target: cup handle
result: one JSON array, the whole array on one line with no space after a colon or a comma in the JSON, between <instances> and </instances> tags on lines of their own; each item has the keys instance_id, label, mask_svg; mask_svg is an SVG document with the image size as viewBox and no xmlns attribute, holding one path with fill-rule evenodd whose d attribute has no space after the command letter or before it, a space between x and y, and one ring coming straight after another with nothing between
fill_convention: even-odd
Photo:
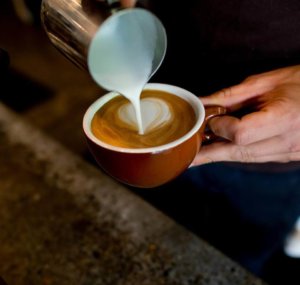
<instances>
[{"instance_id":1,"label":"cup handle","mask_svg":"<svg viewBox=\"0 0 300 285\"><path fill-rule=\"evenodd\" d=\"M202 139L204 143L209 142L211 142L217 138L218 138L213 132L209 131L207 131L207 125L209 121L210 120L215 117L225 115L227 112L226 108L221 106L207 106L205 109L205 117L203 125L201 129L202 129Z\"/></svg>"}]
</instances>

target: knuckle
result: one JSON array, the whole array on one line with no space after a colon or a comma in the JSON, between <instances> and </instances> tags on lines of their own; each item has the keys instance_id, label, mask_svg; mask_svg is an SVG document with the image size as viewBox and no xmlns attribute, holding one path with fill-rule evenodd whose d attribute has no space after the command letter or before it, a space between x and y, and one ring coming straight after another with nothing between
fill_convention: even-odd
<instances>
[{"instance_id":1,"label":"knuckle","mask_svg":"<svg viewBox=\"0 0 300 285\"><path fill-rule=\"evenodd\" d=\"M289 141L287 144L288 152L292 153L299 152L300 150L300 145L298 141Z\"/></svg>"},{"instance_id":2,"label":"knuckle","mask_svg":"<svg viewBox=\"0 0 300 285\"><path fill-rule=\"evenodd\" d=\"M236 149L234 155L235 160L243 162L253 162L254 160L254 158L248 148L244 147L240 147Z\"/></svg>"},{"instance_id":3,"label":"knuckle","mask_svg":"<svg viewBox=\"0 0 300 285\"><path fill-rule=\"evenodd\" d=\"M281 143L285 152L286 153L290 153L292 156L293 154L294 153L299 153L300 151L300 145L299 136L291 133L285 133L285 134L278 137L280 145Z\"/></svg>"},{"instance_id":4,"label":"knuckle","mask_svg":"<svg viewBox=\"0 0 300 285\"><path fill-rule=\"evenodd\" d=\"M229 88L224 88L220 90L220 94L223 98L227 98L231 96L232 95L232 91L231 87L227 87Z\"/></svg>"},{"instance_id":5,"label":"knuckle","mask_svg":"<svg viewBox=\"0 0 300 285\"><path fill-rule=\"evenodd\" d=\"M221 134L223 129L221 125L220 123L219 125L219 121L218 118L213 118L209 123L209 127L214 134L219 135Z\"/></svg>"},{"instance_id":6,"label":"knuckle","mask_svg":"<svg viewBox=\"0 0 300 285\"><path fill-rule=\"evenodd\" d=\"M235 133L233 137L233 141L236 145L241 146L247 145L249 141L249 133L246 129L240 128L242 129L238 129Z\"/></svg>"},{"instance_id":7,"label":"knuckle","mask_svg":"<svg viewBox=\"0 0 300 285\"><path fill-rule=\"evenodd\" d=\"M261 77L261 75L250 75L252 76L249 76L242 82L250 85L253 85L259 82Z\"/></svg>"}]
</instances>

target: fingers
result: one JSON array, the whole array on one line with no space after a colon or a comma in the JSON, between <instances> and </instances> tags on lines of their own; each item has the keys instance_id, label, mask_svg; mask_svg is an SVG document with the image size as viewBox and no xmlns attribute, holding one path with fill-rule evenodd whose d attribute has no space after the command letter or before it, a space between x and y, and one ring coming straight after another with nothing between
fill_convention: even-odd
<instances>
[{"instance_id":1,"label":"fingers","mask_svg":"<svg viewBox=\"0 0 300 285\"><path fill-rule=\"evenodd\" d=\"M212 94L212 95L205 97L200 97L204 105L220 105L225 107L229 107L246 101L250 99L258 96L272 90L278 82L274 79L278 79L278 75L273 75L274 72L270 72L264 74L251 76L249 77L241 83L237 85L231 87L225 88Z\"/></svg>"},{"instance_id":2,"label":"fingers","mask_svg":"<svg viewBox=\"0 0 300 285\"><path fill-rule=\"evenodd\" d=\"M243 146L235 144L231 142L218 142L207 146L203 146L191 165L194 166L211 162L229 161L234 162L256 163L271 162L287 162L300 160L300 134L296 134L292 136L278 136L274 137L251 144Z\"/></svg>"},{"instance_id":3,"label":"fingers","mask_svg":"<svg viewBox=\"0 0 300 285\"><path fill-rule=\"evenodd\" d=\"M245 106L249 107L249 102L254 103L257 111L247 114L241 118L237 118L230 116L222 116L214 118L209 121L209 125L215 134L228 140L230 142L220 143L215 143L209 146L204 147L196 158L193 164L194 165L217 161L260 162L267 162L272 161L283 162L300 160L300 122L299 111L300 101L298 96L300 89L299 81L293 82L295 76L299 73L298 66L295 70L292 68L281 69L250 77L240 84L217 92L207 97L201 99L204 105L220 105L226 107L230 111L237 110L241 107Z\"/></svg>"},{"instance_id":4,"label":"fingers","mask_svg":"<svg viewBox=\"0 0 300 285\"><path fill-rule=\"evenodd\" d=\"M120 0L123 7L127 8L134 7L137 1L138 0Z\"/></svg>"},{"instance_id":5,"label":"fingers","mask_svg":"<svg viewBox=\"0 0 300 285\"><path fill-rule=\"evenodd\" d=\"M229 107L240 103L255 97L266 92L271 90L265 86L261 85L260 87L258 83L248 84L250 83L241 83L241 84L223 89L209 96L205 97L201 97L201 101L202 101L204 105L220 105L225 107Z\"/></svg>"},{"instance_id":6,"label":"fingers","mask_svg":"<svg viewBox=\"0 0 300 285\"><path fill-rule=\"evenodd\" d=\"M229 116L217 117L210 120L209 125L211 129L217 136L222 137L233 142L234 144L241 145L245 145L271 137L281 134L281 129L282 128L278 129L278 125L270 124L265 117L264 114L260 115L255 113L244 117L241 119Z\"/></svg>"},{"instance_id":7,"label":"fingers","mask_svg":"<svg viewBox=\"0 0 300 285\"><path fill-rule=\"evenodd\" d=\"M284 153L280 154L273 154L273 155L257 157L256 159L251 162L253 163L266 163L270 162L274 163L286 163L294 161L299 161L300 159L300 152L296 152L298 153L288 154ZM196 166L214 162L219 162L217 161L213 161L211 158L207 157L203 157L199 154L190 166L190 167L194 167ZM228 160L224 159L219 161L222 162L229 161L234 162L245 162L247 161L233 160Z\"/></svg>"},{"instance_id":8,"label":"fingers","mask_svg":"<svg viewBox=\"0 0 300 285\"><path fill-rule=\"evenodd\" d=\"M268 108L264 108L259 111L251 113L241 118L241 119L230 116L221 116L213 118L209 121L209 125L212 131L218 136L222 137L231 141L238 145L245 145L249 144L282 134L288 131L291 127L291 113L286 112L285 108L281 108L281 106L269 105Z\"/></svg>"}]
</instances>

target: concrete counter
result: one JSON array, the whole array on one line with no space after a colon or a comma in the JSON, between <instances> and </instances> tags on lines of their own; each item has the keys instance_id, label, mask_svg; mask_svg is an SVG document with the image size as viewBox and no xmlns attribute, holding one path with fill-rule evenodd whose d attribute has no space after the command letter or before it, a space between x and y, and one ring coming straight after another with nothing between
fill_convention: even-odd
<instances>
[{"instance_id":1,"label":"concrete counter","mask_svg":"<svg viewBox=\"0 0 300 285\"><path fill-rule=\"evenodd\" d=\"M255 278L241 267L200 239L186 230L120 185L94 168L30 125L0 104L0 274L9 285L59 284L96 285L100 284L123 285L195 284L204 285L256 285L264 283Z\"/></svg>"}]
</instances>

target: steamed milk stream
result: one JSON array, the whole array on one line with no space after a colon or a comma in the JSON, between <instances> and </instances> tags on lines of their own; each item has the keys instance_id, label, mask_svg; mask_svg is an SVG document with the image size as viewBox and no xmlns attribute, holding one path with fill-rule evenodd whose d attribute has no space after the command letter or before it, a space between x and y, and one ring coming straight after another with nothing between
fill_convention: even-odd
<instances>
[{"instance_id":1,"label":"steamed milk stream","mask_svg":"<svg viewBox=\"0 0 300 285\"><path fill-rule=\"evenodd\" d=\"M148 81L151 75L152 69L152 63L154 55L154 48L137 48L134 50L127 50L119 43L115 43L112 47L117 50L114 51L110 48L110 52L116 56L111 60L117 61L119 72L119 74L114 74L111 80L114 80L113 84L115 85L114 91L116 91L126 97L130 102L132 107L128 107L126 111L121 112L123 120L134 120L136 125L137 125L139 134L144 135L144 124L148 123L142 121L148 119L150 114L142 116L142 113L146 114L148 109L147 107L148 103L141 104L140 97L142 91L145 85ZM109 77L106 81L110 81Z\"/></svg>"},{"instance_id":2,"label":"steamed milk stream","mask_svg":"<svg viewBox=\"0 0 300 285\"><path fill-rule=\"evenodd\" d=\"M145 120L150 117L151 120L151 114L147 108L148 102L141 103L140 96L143 89L145 85L150 77L152 68L152 57L149 53L139 57L140 64L139 62L140 69L139 72L136 70L128 69L127 73L119 78L119 85L116 89L119 93L126 97L130 102L127 106L120 110L120 115L123 120L133 122L137 125L138 131L141 136L145 133L145 129L144 125L148 123ZM146 116L142 116L143 113ZM148 112L148 116L146 115Z\"/></svg>"},{"instance_id":3,"label":"steamed milk stream","mask_svg":"<svg viewBox=\"0 0 300 285\"><path fill-rule=\"evenodd\" d=\"M125 18L117 17L103 25L94 38L90 48L89 59L89 70L96 81L107 90L116 91L123 95L105 104L96 114L92 122L92 132L103 141L113 145L134 148L139 148L155 146L170 142L180 137L190 130L194 123L192 107L182 99L170 94L158 91L140 97L144 87L158 66L156 49L159 35L158 23L151 14L141 11L137 13L130 13L128 17L124 14ZM181 115L191 113L191 119L186 119ZM181 110L183 105L186 110Z\"/></svg>"},{"instance_id":4,"label":"steamed milk stream","mask_svg":"<svg viewBox=\"0 0 300 285\"><path fill-rule=\"evenodd\" d=\"M96 81L98 83L107 90L116 91L129 99L133 106L133 108L124 113L122 117L127 116L125 113L129 113L130 118L135 117L140 135L144 134L144 129L143 125L148 123L142 120L148 120L150 113L142 117L141 110L140 95L145 85L148 81L156 67L153 63L157 60L155 57L155 52L158 34L157 24L151 14L145 12L139 11L139 13L132 13L127 18L126 15L115 18L102 26L95 36L91 45L89 55L89 68L92 75ZM148 107L146 102L142 104L143 113L147 112Z\"/></svg>"}]
</instances>

